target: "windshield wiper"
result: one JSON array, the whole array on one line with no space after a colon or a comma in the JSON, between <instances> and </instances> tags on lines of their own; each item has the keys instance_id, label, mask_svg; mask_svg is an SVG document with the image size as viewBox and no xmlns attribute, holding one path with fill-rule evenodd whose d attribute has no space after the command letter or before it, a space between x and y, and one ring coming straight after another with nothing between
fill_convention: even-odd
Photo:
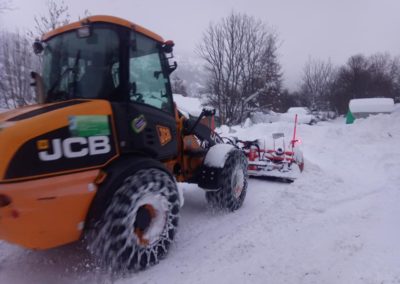
<instances>
[{"instance_id":1,"label":"windshield wiper","mask_svg":"<svg viewBox=\"0 0 400 284\"><path fill-rule=\"evenodd\" d=\"M60 94L64 95L67 94L66 98L69 99L69 93L65 92L58 92L54 93L55 88L59 85L65 76L72 72L74 73L73 82L74 86L73 87L73 93L77 92L76 91L76 76L78 72L77 71L81 51L79 49L75 58L74 66L73 67L69 67L63 71L51 87L48 92L48 98L51 98L50 102L51 101L55 101L58 99L63 99L63 97L58 98L54 96L57 94L61 95Z\"/></svg>"}]
</instances>

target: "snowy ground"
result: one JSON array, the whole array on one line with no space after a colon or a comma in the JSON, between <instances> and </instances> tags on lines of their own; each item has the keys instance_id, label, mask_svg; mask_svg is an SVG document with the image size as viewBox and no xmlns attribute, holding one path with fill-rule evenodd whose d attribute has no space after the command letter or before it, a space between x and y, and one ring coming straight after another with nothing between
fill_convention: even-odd
<instances>
[{"instance_id":1,"label":"snowy ground","mask_svg":"<svg viewBox=\"0 0 400 284\"><path fill-rule=\"evenodd\" d=\"M306 160L305 171L300 179L291 184L285 184L261 180L250 180L247 197L243 207L233 214L213 212L208 208L202 191L193 186L185 186L185 204L181 212L181 220L176 242L165 260L154 267L142 272L112 279L91 265L89 257L78 244L43 252L33 252L0 242L0 283L139 283L368 283L400 283L400 228L399 224L400 208L400 111L389 115L380 115L366 119L356 120L354 125L345 125L343 118L330 122L323 122L313 126L300 125L298 131L303 142L302 147ZM281 123L261 124L242 129L237 128L235 135L244 138L261 138L265 133L267 138L274 132L284 130L289 136L293 125Z\"/></svg>"}]
</instances>

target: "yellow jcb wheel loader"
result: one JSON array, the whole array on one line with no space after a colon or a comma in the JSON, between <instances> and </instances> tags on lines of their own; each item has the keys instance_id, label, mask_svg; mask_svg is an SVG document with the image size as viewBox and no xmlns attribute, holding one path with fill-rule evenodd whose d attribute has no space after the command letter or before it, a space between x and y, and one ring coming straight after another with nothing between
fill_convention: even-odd
<instances>
[{"instance_id":1,"label":"yellow jcb wheel loader","mask_svg":"<svg viewBox=\"0 0 400 284\"><path fill-rule=\"evenodd\" d=\"M100 262L114 270L131 270L142 269L158 262L168 251L177 229L180 210L183 200L175 182L196 183L206 191L206 198L212 205L231 211L238 209L244 201L247 185L247 163L244 154L232 145L224 144L212 128L215 111L205 108L197 119L186 117L173 102L169 74L177 68L176 62L172 63L174 43L134 23L111 16L92 16L50 31L33 44L33 51L43 57L42 74L32 73L38 104L0 113L0 239L31 249L48 249L79 240L86 235L89 249Z\"/></svg>"}]
</instances>

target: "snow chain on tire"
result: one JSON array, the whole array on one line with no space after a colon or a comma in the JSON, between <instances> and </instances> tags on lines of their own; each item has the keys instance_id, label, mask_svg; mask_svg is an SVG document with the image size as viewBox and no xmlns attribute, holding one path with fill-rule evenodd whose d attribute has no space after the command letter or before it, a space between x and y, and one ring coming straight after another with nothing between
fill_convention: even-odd
<instances>
[{"instance_id":1,"label":"snow chain on tire","mask_svg":"<svg viewBox=\"0 0 400 284\"><path fill-rule=\"evenodd\" d=\"M246 158L242 151L236 149L230 152L223 169L219 178L219 185L220 189L217 191L210 191L206 192L206 200L213 206L221 209L225 209L232 211L239 209L243 205L247 190L247 169L248 163Z\"/></svg>"},{"instance_id":2,"label":"snow chain on tire","mask_svg":"<svg viewBox=\"0 0 400 284\"><path fill-rule=\"evenodd\" d=\"M89 249L98 258L100 262L112 271L121 271L142 269L155 264L166 254L174 238L178 223L180 207L177 186L173 179L164 171L154 168L140 170L127 177L116 191L100 222L90 238ZM140 223L147 224L147 228L141 232Z\"/></svg>"}]
</instances>

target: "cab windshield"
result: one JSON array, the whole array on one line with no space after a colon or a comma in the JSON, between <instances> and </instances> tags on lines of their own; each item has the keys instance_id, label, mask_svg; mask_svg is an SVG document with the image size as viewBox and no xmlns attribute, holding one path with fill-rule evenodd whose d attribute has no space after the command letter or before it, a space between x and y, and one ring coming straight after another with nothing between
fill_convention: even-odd
<instances>
[{"instance_id":1,"label":"cab windshield","mask_svg":"<svg viewBox=\"0 0 400 284\"><path fill-rule=\"evenodd\" d=\"M160 43L139 33L112 25L104 24L93 24L89 35L81 38L76 30L55 36L46 42L44 50L43 67L43 78L47 102L59 101L76 98L91 99L106 99L112 101L129 101L134 103L147 105L168 112L173 112L171 92L168 73L168 60L160 47Z\"/></svg>"},{"instance_id":2,"label":"cab windshield","mask_svg":"<svg viewBox=\"0 0 400 284\"><path fill-rule=\"evenodd\" d=\"M117 32L109 28L96 28L92 30L90 37L80 38L77 32L70 32L59 35L51 39L47 42L44 50L43 69L43 77L45 88L45 93L49 102L76 98L85 98L89 99L100 98L110 98L118 92L120 73L119 67L120 55L120 40Z\"/></svg>"}]
</instances>

